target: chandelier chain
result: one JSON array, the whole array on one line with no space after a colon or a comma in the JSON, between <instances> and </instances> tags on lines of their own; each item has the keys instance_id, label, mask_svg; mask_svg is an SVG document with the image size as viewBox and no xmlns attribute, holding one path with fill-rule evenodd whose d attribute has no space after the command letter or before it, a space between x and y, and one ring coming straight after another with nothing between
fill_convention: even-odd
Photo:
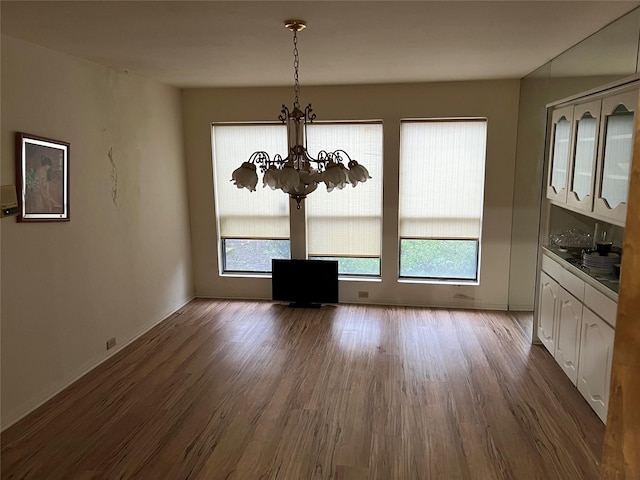
<instances>
[{"instance_id":1,"label":"chandelier chain","mask_svg":"<svg viewBox=\"0 0 640 480\"><path fill-rule=\"evenodd\" d=\"M299 54L297 46L298 41L297 38L297 32L295 29L293 32L294 37L293 40L294 50L293 48L294 58L294 91L295 95L294 102L294 109L299 107L299 100L300 88L298 72L299 64Z\"/></svg>"}]
</instances>

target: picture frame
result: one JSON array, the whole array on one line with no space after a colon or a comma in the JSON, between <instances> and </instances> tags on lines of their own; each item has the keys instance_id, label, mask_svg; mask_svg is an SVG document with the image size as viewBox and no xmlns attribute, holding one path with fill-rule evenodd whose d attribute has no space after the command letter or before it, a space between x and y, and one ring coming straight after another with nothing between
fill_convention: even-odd
<instances>
[{"instance_id":1,"label":"picture frame","mask_svg":"<svg viewBox=\"0 0 640 480\"><path fill-rule=\"evenodd\" d=\"M20 132L16 132L17 169L16 168L19 211L18 222L54 222L70 220L69 199L69 159L70 143Z\"/></svg>"}]
</instances>

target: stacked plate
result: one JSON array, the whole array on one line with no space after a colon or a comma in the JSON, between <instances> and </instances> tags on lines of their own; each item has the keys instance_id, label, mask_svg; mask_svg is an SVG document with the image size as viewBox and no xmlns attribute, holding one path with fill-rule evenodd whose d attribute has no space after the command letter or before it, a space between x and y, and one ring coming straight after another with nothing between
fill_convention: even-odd
<instances>
[{"instance_id":1,"label":"stacked plate","mask_svg":"<svg viewBox=\"0 0 640 480\"><path fill-rule=\"evenodd\" d=\"M620 255L617 253L611 252L606 255L601 255L597 252L584 252L582 256L582 264L583 266L599 273L613 273L613 264L620 264Z\"/></svg>"}]
</instances>

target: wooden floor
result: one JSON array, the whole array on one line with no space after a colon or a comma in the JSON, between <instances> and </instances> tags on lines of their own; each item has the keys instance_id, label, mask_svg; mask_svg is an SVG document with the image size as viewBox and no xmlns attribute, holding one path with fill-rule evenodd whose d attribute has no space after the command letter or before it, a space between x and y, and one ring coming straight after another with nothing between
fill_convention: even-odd
<instances>
[{"instance_id":1,"label":"wooden floor","mask_svg":"<svg viewBox=\"0 0 640 480\"><path fill-rule=\"evenodd\" d=\"M345 305L314 310L294 309L268 303L195 300L2 435L2 479L254 479L436 479L585 480L597 478L604 427L543 347L531 346L519 320L507 313Z\"/></svg>"},{"instance_id":2,"label":"wooden floor","mask_svg":"<svg viewBox=\"0 0 640 480\"><path fill-rule=\"evenodd\" d=\"M533 312L528 312L515 311L513 312L509 312L508 314L516 323L523 331L526 338L530 340L533 334Z\"/></svg>"}]
</instances>

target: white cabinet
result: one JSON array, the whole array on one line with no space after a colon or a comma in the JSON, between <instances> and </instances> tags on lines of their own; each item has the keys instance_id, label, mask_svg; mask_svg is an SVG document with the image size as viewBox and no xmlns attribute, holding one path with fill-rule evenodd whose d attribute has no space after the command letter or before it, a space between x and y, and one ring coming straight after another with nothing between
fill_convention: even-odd
<instances>
[{"instance_id":1,"label":"white cabinet","mask_svg":"<svg viewBox=\"0 0 640 480\"><path fill-rule=\"evenodd\" d=\"M576 105L573 112L575 136L570 173L568 183L567 204L584 211L591 212L593 205L597 159L601 104L600 99L587 103Z\"/></svg>"},{"instance_id":2,"label":"white cabinet","mask_svg":"<svg viewBox=\"0 0 640 480\"><path fill-rule=\"evenodd\" d=\"M551 113L550 136L548 159L549 164L546 191L546 197L558 205L565 205L571 209L591 215L618 225L625 225L630 167L632 156L638 95L637 85L612 95L597 94L596 99L584 98L574 104L555 108Z\"/></svg>"},{"instance_id":3,"label":"white cabinet","mask_svg":"<svg viewBox=\"0 0 640 480\"><path fill-rule=\"evenodd\" d=\"M538 337L543 344L553 356L555 352L556 315L558 302L559 286L553 279L543 272L541 272L540 277L539 306L537 320L537 329Z\"/></svg>"},{"instance_id":4,"label":"white cabinet","mask_svg":"<svg viewBox=\"0 0 640 480\"><path fill-rule=\"evenodd\" d=\"M577 387L587 401L602 421L606 422L609 394L609 390L612 362L614 335L614 329L607 324L589 309L585 308L583 312Z\"/></svg>"},{"instance_id":5,"label":"white cabinet","mask_svg":"<svg viewBox=\"0 0 640 480\"><path fill-rule=\"evenodd\" d=\"M571 381L578 389L602 421L606 421L613 346L614 330L617 303L544 252L542 256L538 302L536 316L537 334L539 339Z\"/></svg>"},{"instance_id":6,"label":"white cabinet","mask_svg":"<svg viewBox=\"0 0 640 480\"><path fill-rule=\"evenodd\" d=\"M577 380L583 305L580 300L566 290L545 272L541 272L540 279L540 290L537 323L538 338L552 355L575 386ZM569 278L571 274L560 275L562 269L551 269L551 274L555 274L558 279L565 277ZM568 284L575 289L575 284L581 284L584 290L584 283L577 278ZM547 261L545 266L550 267L554 265Z\"/></svg>"},{"instance_id":7,"label":"white cabinet","mask_svg":"<svg viewBox=\"0 0 640 480\"><path fill-rule=\"evenodd\" d=\"M552 140L550 145L548 179L547 182L547 198L561 202L566 202L567 194L567 183L569 175L571 148L571 137L573 118L573 106L555 109L552 114L551 135Z\"/></svg>"},{"instance_id":8,"label":"white cabinet","mask_svg":"<svg viewBox=\"0 0 640 480\"><path fill-rule=\"evenodd\" d=\"M558 321L555 351L554 356L557 362L575 386L578 375L578 364L580 348L580 335L582 323L583 309L583 304L567 291L560 287L558 298Z\"/></svg>"},{"instance_id":9,"label":"white cabinet","mask_svg":"<svg viewBox=\"0 0 640 480\"><path fill-rule=\"evenodd\" d=\"M550 236L574 229L592 231L602 221L613 227L612 241L617 242L625 235L613 226L625 227L630 169L633 152L640 77L568 98L550 105L547 145L545 202L542 209L540 242L542 246L535 318L536 335L601 419L606 421L617 305L614 279L582 265L581 260L550 244Z\"/></svg>"},{"instance_id":10,"label":"white cabinet","mask_svg":"<svg viewBox=\"0 0 640 480\"><path fill-rule=\"evenodd\" d=\"M635 112L637 108L638 96L637 90L633 90L624 93L603 99L602 104L602 118L600 140L600 149L597 175L595 203L593 209L594 213L610 219L619 224L624 224L626 217L629 175L633 149L633 141L635 122Z\"/></svg>"}]
</instances>

